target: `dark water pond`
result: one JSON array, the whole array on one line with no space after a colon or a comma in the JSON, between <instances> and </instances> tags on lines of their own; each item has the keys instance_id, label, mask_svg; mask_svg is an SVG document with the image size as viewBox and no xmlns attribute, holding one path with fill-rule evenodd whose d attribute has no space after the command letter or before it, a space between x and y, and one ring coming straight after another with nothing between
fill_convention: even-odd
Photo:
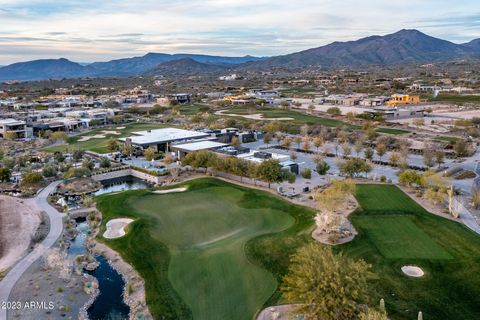
<instances>
[{"instance_id":1,"label":"dark water pond","mask_svg":"<svg viewBox=\"0 0 480 320\"><path fill-rule=\"evenodd\" d=\"M91 320L121 320L128 319L130 309L123 301L123 290L125 283L119 273L108 264L107 260L102 256L97 256L96 259L99 263L99 267L93 271L87 272L98 279L100 293L97 297L92 305L87 311ZM73 257L86 253L85 241L89 231L88 223L83 219L77 219L78 236L72 241L67 253Z\"/></svg>"},{"instance_id":2,"label":"dark water pond","mask_svg":"<svg viewBox=\"0 0 480 320\"><path fill-rule=\"evenodd\" d=\"M152 185L143 180L129 176L131 177L126 177L115 179L107 180L102 182L103 187L93 194L95 195L99 195L112 192L118 192L122 191L131 190L145 189L150 187Z\"/></svg>"}]
</instances>

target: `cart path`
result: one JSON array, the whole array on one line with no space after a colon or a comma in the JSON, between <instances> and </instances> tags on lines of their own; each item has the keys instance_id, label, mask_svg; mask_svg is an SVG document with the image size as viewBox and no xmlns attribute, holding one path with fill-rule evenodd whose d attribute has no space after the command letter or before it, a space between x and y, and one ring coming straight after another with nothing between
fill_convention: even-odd
<instances>
[{"instance_id":1,"label":"cart path","mask_svg":"<svg viewBox=\"0 0 480 320\"><path fill-rule=\"evenodd\" d=\"M11 292L17 282L28 268L46 252L51 247L52 247L60 236L63 230L63 215L54 208L48 204L48 195L54 191L61 181L55 181L42 190L35 198L36 202L40 209L48 215L50 223L50 229L48 234L44 240L34 248L34 250L27 255L14 266L0 282L0 320L7 320L7 310L2 308L1 303L8 301Z\"/></svg>"}]
</instances>

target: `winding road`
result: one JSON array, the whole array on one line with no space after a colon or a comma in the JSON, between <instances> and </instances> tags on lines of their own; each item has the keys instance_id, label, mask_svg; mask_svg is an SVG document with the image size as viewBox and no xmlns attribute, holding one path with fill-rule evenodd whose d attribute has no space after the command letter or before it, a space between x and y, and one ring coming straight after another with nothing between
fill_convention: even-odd
<instances>
[{"instance_id":1,"label":"winding road","mask_svg":"<svg viewBox=\"0 0 480 320\"><path fill-rule=\"evenodd\" d=\"M63 230L63 215L54 208L48 204L47 198L50 193L52 193L61 181L55 181L42 190L35 198L38 207L48 215L50 222L50 229L48 234L44 240L39 244L28 254L19 261L15 265L0 282L0 320L7 320L7 310L2 307L2 303L8 301L11 292L17 282L28 268L48 250L57 240L60 236Z\"/></svg>"}]
</instances>

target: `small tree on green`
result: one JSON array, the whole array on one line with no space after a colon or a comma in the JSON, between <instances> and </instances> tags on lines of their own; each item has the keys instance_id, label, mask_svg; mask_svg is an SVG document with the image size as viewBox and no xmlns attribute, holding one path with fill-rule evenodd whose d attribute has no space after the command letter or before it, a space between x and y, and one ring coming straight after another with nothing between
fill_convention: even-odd
<instances>
[{"instance_id":1,"label":"small tree on green","mask_svg":"<svg viewBox=\"0 0 480 320\"><path fill-rule=\"evenodd\" d=\"M355 261L347 257L342 253L334 254L330 247L322 246L316 243L312 243L299 249L292 257L288 273L283 279L281 291L287 302L301 304L300 310L310 319L335 320L349 320L358 319L362 312L361 304L367 302L368 292L368 280L370 276L369 265L362 260Z\"/></svg>"}]
</instances>

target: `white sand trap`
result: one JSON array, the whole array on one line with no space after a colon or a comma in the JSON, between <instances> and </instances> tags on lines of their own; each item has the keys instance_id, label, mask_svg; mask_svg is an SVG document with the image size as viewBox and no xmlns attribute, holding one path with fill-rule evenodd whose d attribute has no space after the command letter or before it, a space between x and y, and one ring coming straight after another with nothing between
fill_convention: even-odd
<instances>
[{"instance_id":1,"label":"white sand trap","mask_svg":"<svg viewBox=\"0 0 480 320\"><path fill-rule=\"evenodd\" d=\"M118 219L113 219L107 222L106 227L107 228L103 235L104 238L111 239L119 238L125 235L126 234L125 229L125 227L135 220L127 218L126 218L116 218Z\"/></svg>"},{"instance_id":2,"label":"white sand trap","mask_svg":"<svg viewBox=\"0 0 480 320\"><path fill-rule=\"evenodd\" d=\"M403 273L411 277L420 277L424 276L424 272L421 268L414 266L403 266L401 269Z\"/></svg>"},{"instance_id":3,"label":"white sand trap","mask_svg":"<svg viewBox=\"0 0 480 320\"><path fill-rule=\"evenodd\" d=\"M117 130L121 130L127 128L125 127L119 126L121 127L116 127Z\"/></svg>"},{"instance_id":4,"label":"white sand trap","mask_svg":"<svg viewBox=\"0 0 480 320\"><path fill-rule=\"evenodd\" d=\"M117 131L108 130L104 130L102 131L104 135L119 135L121 134Z\"/></svg>"},{"instance_id":5,"label":"white sand trap","mask_svg":"<svg viewBox=\"0 0 480 320\"><path fill-rule=\"evenodd\" d=\"M161 194L176 193L183 192L187 191L187 188L183 187L181 188L170 189L164 190L157 190L152 192L156 194Z\"/></svg>"},{"instance_id":6,"label":"white sand trap","mask_svg":"<svg viewBox=\"0 0 480 320\"><path fill-rule=\"evenodd\" d=\"M86 136L81 138L78 140L79 142L91 140L89 139L101 139L105 138L105 135L99 134L91 136Z\"/></svg>"}]
</instances>

